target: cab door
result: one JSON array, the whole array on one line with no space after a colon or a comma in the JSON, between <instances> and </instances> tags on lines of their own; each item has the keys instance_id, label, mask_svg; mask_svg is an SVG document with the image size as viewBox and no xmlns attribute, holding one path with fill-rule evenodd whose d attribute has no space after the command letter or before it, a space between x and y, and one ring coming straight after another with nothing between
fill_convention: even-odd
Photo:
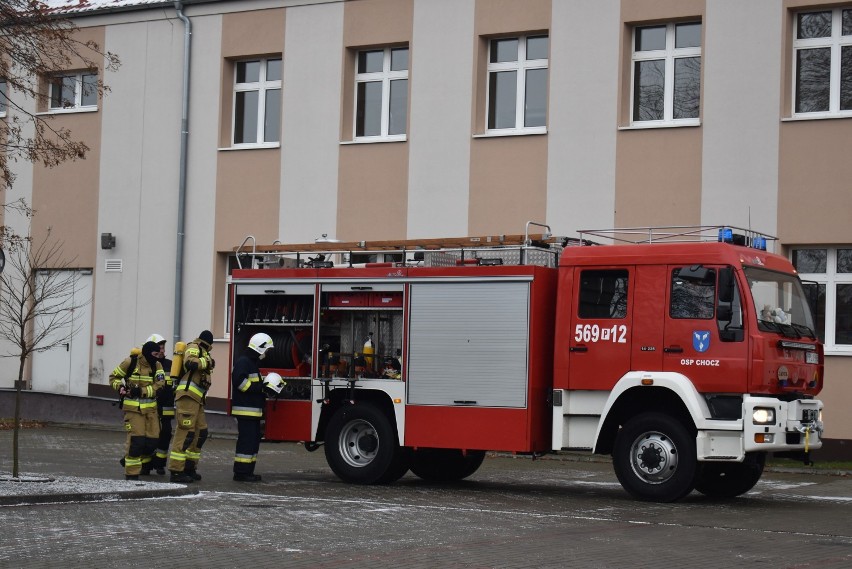
<instances>
[{"instance_id":1,"label":"cab door","mask_svg":"<svg viewBox=\"0 0 852 569\"><path fill-rule=\"evenodd\" d=\"M668 270L667 311L665 317L663 352L663 367L665 371L679 372L689 378L700 392L708 393L743 392L747 384L747 344L739 290L732 278L721 278L731 271L731 267L694 265L687 266L669 265ZM728 294L719 295L720 281L724 288L731 287Z\"/></svg>"},{"instance_id":2,"label":"cab door","mask_svg":"<svg viewBox=\"0 0 852 569\"><path fill-rule=\"evenodd\" d=\"M575 268L573 277L572 312L569 345L569 389L610 390L625 373L630 370L631 348L631 330L633 303L632 283L635 268L631 266L613 267Z\"/></svg>"}]
</instances>

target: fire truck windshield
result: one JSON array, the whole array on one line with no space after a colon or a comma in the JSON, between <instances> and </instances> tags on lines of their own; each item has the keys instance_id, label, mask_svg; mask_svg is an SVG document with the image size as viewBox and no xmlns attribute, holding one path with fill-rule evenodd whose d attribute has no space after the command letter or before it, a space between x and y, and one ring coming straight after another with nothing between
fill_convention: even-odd
<instances>
[{"instance_id":1,"label":"fire truck windshield","mask_svg":"<svg viewBox=\"0 0 852 569\"><path fill-rule=\"evenodd\" d=\"M747 277L757 315L758 326L761 330L775 332L788 337L805 337L816 339L811 309L800 281L797 276L753 267L745 267L744 271Z\"/></svg>"}]
</instances>

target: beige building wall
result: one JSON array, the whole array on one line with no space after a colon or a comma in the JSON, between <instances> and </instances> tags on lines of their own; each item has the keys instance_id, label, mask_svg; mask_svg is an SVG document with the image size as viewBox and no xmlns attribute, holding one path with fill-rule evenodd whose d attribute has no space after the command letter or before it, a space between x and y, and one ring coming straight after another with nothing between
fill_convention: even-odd
<instances>
[{"instance_id":1,"label":"beige building wall","mask_svg":"<svg viewBox=\"0 0 852 569\"><path fill-rule=\"evenodd\" d=\"M547 171L548 143L546 135L533 134L518 136L486 136L474 138L471 143L468 230L471 235L494 233L520 233L529 220L541 221L545 218L547 205ZM549 35L551 27L551 0L477 0L473 32L475 39L473 79L473 134L478 135L486 132L487 69L489 39L501 36L529 35L540 33Z\"/></svg>"},{"instance_id":2,"label":"beige building wall","mask_svg":"<svg viewBox=\"0 0 852 569\"><path fill-rule=\"evenodd\" d=\"M62 243L63 257L70 260L74 258L73 267L94 267L98 249L98 210L97 206L100 183L101 120L103 100L99 100L97 112L56 113L49 119L52 129L66 128L71 132L73 139L85 143L89 149L84 160L67 161L53 168L34 168L32 206L35 211L32 221L32 234L38 243L43 241L50 232L52 239ZM101 27L81 29L76 36L80 42L95 41L103 50L105 45L105 29ZM92 51L90 58L100 64L97 71L99 79L104 79L103 60ZM76 59L70 62L69 71L84 70L83 61ZM44 101L42 111L46 111L48 102Z\"/></svg>"},{"instance_id":3,"label":"beige building wall","mask_svg":"<svg viewBox=\"0 0 852 569\"><path fill-rule=\"evenodd\" d=\"M408 182L408 142L370 142L341 145L339 157L337 214L337 238L344 240L376 240L397 238L406 234ZM409 0L363 0L345 3L343 27L343 58L341 123L341 141L351 141L354 137L354 81L357 52L361 49L378 47L409 46L409 94L412 76L415 71L415 52L412 44L413 24L413 2Z\"/></svg>"}]
</instances>

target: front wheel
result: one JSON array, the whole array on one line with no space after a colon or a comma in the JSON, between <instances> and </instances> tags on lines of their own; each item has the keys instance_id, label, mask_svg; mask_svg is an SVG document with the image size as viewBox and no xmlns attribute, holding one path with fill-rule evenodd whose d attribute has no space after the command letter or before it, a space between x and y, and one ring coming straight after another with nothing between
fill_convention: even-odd
<instances>
[{"instance_id":1,"label":"front wheel","mask_svg":"<svg viewBox=\"0 0 852 569\"><path fill-rule=\"evenodd\" d=\"M761 477L765 466L766 453L747 453L743 462L739 463L733 462L716 463L710 462L703 462L699 468L696 486L696 490L712 498L732 498L743 494L751 490Z\"/></svg>"},{"instance_id":2,"label":"front wheel","mask_svg":"<svg viewBox=\"0 0 852 569\"><path fill-rule=\"evenodd\" d=\"M628 420L617 435L613 453L613 464L618 480L627 492L638 499L657 502L673 502L689 494L695 486L697 459L694 436L680 421L662 413L645 413Z\"/></svg>"},{"instance_id":3,"label":"front wheel","mask_svg":"<svg viewBox=\"0 0 852 569\"><path fill-rule=\"evenodd\" d=\"M425 480L437 482L447 482L461 480L473 474L481 465L485 457L485 451L473 451L469 450L465 453L457 449L431 449L427 448L415 450L410 470L417 476Z\"/></svg>"},{"instance_id":4,"label":"front wheel","mask_svg":"<svg viewBox=\"0 0 852 569\"><path fill-rule=\"evenodd\" d=\"M395 430L387 416L371 404L357 404L340 408L330 419L326 433L325 453L328 464L337 476L345 482L360 484L377 484L390 482L397 479L405 473L407 465L402 463L401 450L397 443Z\"/></svg>"}]
</instances>

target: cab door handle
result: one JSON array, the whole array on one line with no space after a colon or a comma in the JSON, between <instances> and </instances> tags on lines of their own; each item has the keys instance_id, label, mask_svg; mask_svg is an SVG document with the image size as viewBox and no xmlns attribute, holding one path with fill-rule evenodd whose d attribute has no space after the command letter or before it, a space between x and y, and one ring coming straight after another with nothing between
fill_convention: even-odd
<instances>
[{"instance_id":1,"label":"cab door handle","mask_svg":"<svg viewBox=\"0 0 852 569\"><path fill-rule=\"evenodd\" d=\"M682 347L678 346L667 346L669 347L664 347L664 352L669 353L681 353L684 351Z\"/></svg>"},{"instance_id":2,"label":"cab door handle","mask_svg":"<svg viewBox=\"0 0 852 569\"><path fill-rule=\"evenodd\" d=\"M587 352L589 347L577 345L579 346L573 346L569 347L569 352Z\"/></svg>"}]
</instances>

